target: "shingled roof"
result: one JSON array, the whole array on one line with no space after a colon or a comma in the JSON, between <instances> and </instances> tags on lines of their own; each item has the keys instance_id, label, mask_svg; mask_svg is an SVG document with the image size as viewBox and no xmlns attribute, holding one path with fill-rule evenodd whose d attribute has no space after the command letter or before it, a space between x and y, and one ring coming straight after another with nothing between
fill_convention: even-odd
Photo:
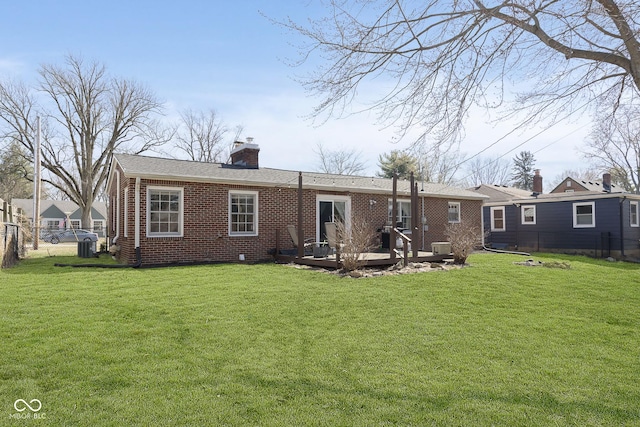
<instances>
[{"instance_id":1,"label":"shingled roof","mask_svg":"<svg viewBox=\"0 0 640 427\"><path fill-rule=\"evenodd\" d=\"M295 171L267 168L246 168L226 164L189 161L136 155L116 154L113 159L123 171L125 176L159 180L205 182L274 187L298 187L299 172ZM381 193L390 194L392 190L392 180L387 178L327 174L315 172L302 172L303 187L321 190L345 191L365 193ZM420 195L431 197L481 200L487 197L472 191L441 184L417 182ZM400 179L397 186L398 194L408 196L410 192L410 181Z\"/></svg>"}]
</instances>

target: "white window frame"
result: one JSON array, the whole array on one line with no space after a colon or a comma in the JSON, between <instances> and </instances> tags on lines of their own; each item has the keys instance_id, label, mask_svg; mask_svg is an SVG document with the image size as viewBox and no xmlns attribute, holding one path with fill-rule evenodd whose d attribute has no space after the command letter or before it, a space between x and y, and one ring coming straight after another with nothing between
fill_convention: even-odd
<instances>
[{"instance_id":1,"label":"white window frame","mask_svg":"<svg viewBox=\"0 0 640 427\"><path fill-rule=\"evenodd\" d=\"M505 215L506 211L504 206L498 206L496 207L491 207L490 211L491 223L491 231L495 231L499 232L502 231L506 231L506 220ZM502 212L502 227L496 227L495 220L495 212L496 212L498 211Z\"/></svg>"},{"instance_id":2,"label":"white window frame","mask_svg":"<svg viewBox=\"0 0 640 427\"><path fill-rule=\"evenodd\" d=\"M596 217L595 202L577 202L573 204L573 228L596 228ZM591 222L588 224L578 224L577 208L583 206L591 206Z\"/></svg>"},{"instance_id":3,"label":"white window frame","mask_svg":"<svg viewBox=\"0 0 640 427\"><path fill-rule=\"evenodd\" d=\"M640 225L640 211L639 202L637 201L631 201L630 204L630 226L633 227L639 227ZM635 222L633 216L633 211L635 208Z\"/></svg>"},{"instance_id":4,"label":"white window frame","mask_svg":"<svg viewBox=\"0 0 640 427\"><path fill-rule=\"evenodd\" d=\"M536 205L521 205L521 224L524 225L535 225L537 220ZM531 221L526 221L525 210L527 209L533 209L533 220Z\"/></svg>"},{"instance_id":5,"label":"white window frame","mask_svg":"<svg viewBox=\"0 0 640 427\"><path fill-rule=\"evenodd\" d=\"M77 230L82 228L81 225L81 220L73 219L72 218L69 222L68 229L75 229Z\"/></svg>"},{"instance_id":6,"label":"white window frame","mask_svg":"<svg viewBox=\"0 0 640 427\"><path fill-rule=\"evenodd\" d=\"M349 234L351 230L351 197L347 196L327 194L318 194L316 197L316 218L315 222L316 226L316 240L319 241L323 240L323 236L321 236L320 211L320 206L321 202L331 202L334 207L334 215L335 213L335 202L343 202L345 206L344 219L346 231Z\"/></svg>"},{"instance_id":7,"label":"white window frame","mask_svg":"<svg viewBox=\"0 0 640 427\"><path fill-rule=\"evenodd\" d=\"M448 206L447 213L448 223L460 223L461 221L461 203L459 202L450 202L452 201L448 202ZM456 206L457 208L458 217L457 220L451 220L449 216L449 211L452 206Z\"/></svg>"},{"instance_id":8,"label":"white window frame","mask_svg":"<svg viewBox=\"0 0 640 427\"><path fill-rule=\"evenodd\" d=\"M234 237L258 236L259 230L258 231L259 219L259 191L234 190L229 190L228 195L228 235ZM253 231L249 232L240 232L232 230L232 199L234 195L253 196L254 200L253 225Z\"/></svg>"},{"instance_id":9,"label":"white window frame","mask_svg":"<svg viewBox=\"0 0 640 427\"><path fill-rule=\"evenodd\" d=\"M411 229L411 215L412 211L411 206L411 199L396 199L397 206L396 208L398 217L394 222L391 217L392 213L393 203L393 199L388 199L388 219L392 226L396 226L396 222L403 222L403 228L407 229ZM408 206L408 215L402 216L402 205Z\"/></svg>"},{"instance_id":10,"label":"white window frame","mask_svg":"<svg viewBox=\"0 0 640 427\"><path fill-rule=\"evenodd\" d=\"M184 187L152 186L147 186L146 213L146 235L148 238L163 237L184 237ZM179 192L179 197L178 232L151 232L151 223L150 219L151 215L151 193L155 191L164 191Z\"/></svg>"}]
</instances>

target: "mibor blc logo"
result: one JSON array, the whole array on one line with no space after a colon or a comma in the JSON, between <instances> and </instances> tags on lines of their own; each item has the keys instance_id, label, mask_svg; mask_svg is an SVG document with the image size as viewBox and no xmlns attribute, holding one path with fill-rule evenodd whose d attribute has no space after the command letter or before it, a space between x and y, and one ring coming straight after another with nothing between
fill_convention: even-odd
<instances>
[{"instance_id":1,"label":"mibor blc logo","mask_svg":"<svg viewBox=\"0 0 640 427\"><path fill-rule=\"evenodd\" d=\"M34 399L28 401L24 399L18 399L14 402L13 407L18 413L10 414L10 418L15 418L26 419L30 418L37 419L42 419L46 418L46 414L40 412L42 408L42 404L40 400Z\"/></svg>"}]
</instances>

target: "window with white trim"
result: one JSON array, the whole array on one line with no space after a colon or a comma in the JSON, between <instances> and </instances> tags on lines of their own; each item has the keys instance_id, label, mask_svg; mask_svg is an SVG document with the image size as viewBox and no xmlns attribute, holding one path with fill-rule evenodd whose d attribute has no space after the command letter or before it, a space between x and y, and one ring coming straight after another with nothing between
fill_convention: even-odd
<instances>
[{"instance_id":1,"label":"window with white trim","mask_svg":"<svg viewBox=\"0 0 640 427\"><path fill-rule=\"evenodd\" d=\"M258 235L258 192L252 191L229 191L229 235L234 236L253 236Z\"/></svg>"},{"instance_id":2,"label":"window with white trim","mask_svg":"<svg viewBox=\"0 0 640 427\"><path fill-rule=\"evenodd\" d=\"M521 205L521 223L524 225L536 225L536 205Z\"/></svg>"},{"instance_id":3,"label":"window with white trim","mask_svg":"<svg viewBox=\"0 0 640 427\"><path fill-rule=\"evenodd\" d=\"M638 227L640 226L639 217L639 203L636 201L631 201L630 204L630 226L633 227Z\"/></svg>"},{"instance_id":4,"label":"window with white trim","mask_svg":"<svg viewBox=\"0 0 640 427\"><path fill-rule=\"evenodd\" d=\"M396 200L397 210L397 217L396 221L392 221L392 209L393 203L392 199L389 199L388 206L388 216L389 224L395 226L397 222L402 222L401 228L407 229L411 229L411 202L408 200Z\"/></svg>"},{"instance_id":5,"label":"window with white trim","mask_svg":"<svg viewBox=\"0 0 640 427\"><path fill-rule=\"evenodd\" d=\"M491 217L491 231L505 231L506 227L505 216L505 209L504 205L499 207L491 207L490 215Z\"/></svg>"},{"instance_id":6,"label":"window with white trim","mask_svg":"<svg viewBox=\"0 0 640 427\"><path fill-rule=\"evenodd\" d=\"M449 202L448 205L448 222L451 223L459 223L460 221L460 202Z\"/></svg>"},{"instance_id":7,"label":"window with white trim","mask_svg":"<svg viewBox=\"0 0 640 427\"><path fill-rule=\"evenodd\" d=\"M74 219L75 220L70 220L70 228L75 229L80 229L81 227L81 222L80 220L76 220Z\"/></svg>"},{"instance_id":8,"label":"window with white trim","mask_svg":"<svg viewBox=\"0 0 640 427\"><path fill-rule=\"evenodd\" d=\"M582 203L573 203L573 224L574 228L591 228L595 227L595 202L584 202Z\"/></svg>"},{"instance_id":9,"label":"window with white trim","mask_svg":"<svg viewBox=\"0 0 640 427\"><path fill-rule=\"evenodd\" d=\"M152 237L181 237L183 234L183 189L171 187L147 187L147 236Z\"/></svg>"}]
</instances>

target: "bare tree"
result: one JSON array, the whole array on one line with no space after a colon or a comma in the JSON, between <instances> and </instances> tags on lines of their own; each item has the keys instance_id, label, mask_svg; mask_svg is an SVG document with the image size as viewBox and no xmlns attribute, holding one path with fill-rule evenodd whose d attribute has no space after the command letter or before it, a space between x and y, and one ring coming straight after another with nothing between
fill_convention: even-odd
<instances>
[{"instance_id":1,"label":"bare tree","mask_svg":"<svg viewBox=\"0 0 640 427\"><path fill-rule=\"evenodd\" d=\"M165 143L171 137L163 132L154 117L161 109L161 104L150 90L132 81L109 76L104 65L94 62L85 63L80 57L67 56L64 66L42 65L39 71L40 78L37 88L32 89L19 82L0 83L0 117L4 136L18 141L29 153L34 153L36 145L36 115L42 116L42 167L51 174L44 180L78 204L82 213L82 227L92 227L91 208L106 180L110 161L114 152L119 151L139 154Z\"/></svg>"},{"instance_id":2,"label":"bare tree","mask_svg":"<svg viewBox=\"0 0 640 427\"><path fill-rule=\"evenodd\" d=\"M465 179L466 181L466 186L477 186L483 184L508 186L511 178L511 163L507 160L499 157L487 158L475 157L466 164L466 171L468 174Z\"/></svg>"},{"instance_id":3,"label":"bare tree","mask_svg":"<svg viewBox=\"0 0 640 427\"><path fill-rule=\"evenodd\" d=\"M490 2L482 0L423 0L419 1L363 0L330 0L326 16L301 24L288 20L281 24L307 37L300 63L313 62L313 69L300 80L311 94L322 97L313 114L315 118L348 115L356 98L382 88L382 92L367 104L366 109L376 109L381 122L397 125L401 136L418 127L423 130L417 141L428 134L440 141L456 141L471 106L498 108L506 115L517 113L522 125L541 120L553 122L584 108L613 110L620 101L637 99L640 86L640 6L634 1L606 0L563 2L555 0ZM514 104L510 103L512 90L519 93Z\"/></svg>"},{"instance_id":4,"label":"bare tree","mask_svg":"<svg viewBox=\"0 0 640 427\"><path fill-rule=\"evenodd\" d=\"M356 175L362 172L366 169L366 164L361 159L362 153L352 150L340 150L334 151L326 149L321 143L318 143L314 151L318 158L318 163L316 170L324 173L346 175Z\"/></svg>"},{"instance_id":5,"label":"bare tree","mask_svg":"<svg viewBox=\"0 0 640 427\"><path fill-rule=\"evenodd\" d=\"M618 108L615 114L600 117L593 129L584 154L587 158L601 168L610 171L613 179L627 191L640 193L640 112L637 107L625 105Z\"/></svg>"},{"instance_id":6,"label":"bare tree","mask_svg":"<svg viewBox=\"0 0 640 427\"><path fill-rule=\"evenodd\" d=\"M205 162L220 162L225 161L228 156L228 144L224 141L229 130L215 111L210 109L208 112L196 112L189 109L181 113L181 125L178 129L176 136L176 148L187 154L189 160Z\"/></svg>"},{"instance_id":7,"label":"bare tree","mask_svg":"<svg viewBox=\"0 0 640 427\"><path fill-rule=\"evenodd\" d=\"M452 185L457 183L456 175L460 168L462 156L456 148L450 145L446 147L438 144L431 144L431 146L420 146L421 150L417 156L419 163L419 171L416 175L416 179L420 179L428 182Z\"/></svg>"},{"instance_id":8,"label":"bare tree","mask_svg":"<svg viewBox=\"0 0 640 427\"><path fill-rule=\"evenodd\" d=\"M29 179L33 176L33 169L30 158L31 156L26 154L22 146L16 141L12 141L5 150L0 151L0 198L9 201L13 198L28 198L32 196L33 192L33 181Z\"/></svg>"}]
</instances>

